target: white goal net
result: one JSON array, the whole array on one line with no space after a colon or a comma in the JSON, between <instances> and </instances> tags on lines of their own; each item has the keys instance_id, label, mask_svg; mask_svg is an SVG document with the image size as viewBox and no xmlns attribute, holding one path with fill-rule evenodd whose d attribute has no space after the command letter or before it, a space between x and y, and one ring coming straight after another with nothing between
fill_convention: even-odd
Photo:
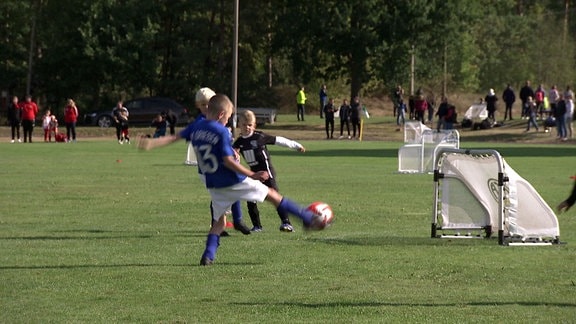
<instances>
[{"instance_id":1,"label":"white goal net","mask_svg":"<svg viewBox=\"0 0 576 324\"><path fill-rule=\"evenodd\" d=\"M459 148L460 139L458 130L447 130L435 131L418 121L414 122L406 122L404 128L404 145L398 150L398 172L403 173L430 173L434 171L435 159L438 150L443 147Z\"/></svg>"},{"instance_id":2,"label":"white goal net","mask_svg":"<svg viewBox=\"0 0 576 324\"><path fill-rule=\"evenodd\" d=\"M509 245L516 243L541 243L546 244L559 243L559 226L557 218L553 211L530 184L513 170L495 150L464 150L443 148L438 151L437 161L434 172L434 201L432 221L432 237L490 237L497 232L500 244Z\"/></svg>"}]
</instances>

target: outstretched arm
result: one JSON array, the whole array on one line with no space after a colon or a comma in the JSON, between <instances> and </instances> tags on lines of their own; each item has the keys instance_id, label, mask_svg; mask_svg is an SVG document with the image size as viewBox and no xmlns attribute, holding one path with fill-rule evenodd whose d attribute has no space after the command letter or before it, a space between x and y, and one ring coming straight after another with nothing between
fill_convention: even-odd
<instances>
[{"instance_id":1,"label":"outstretched arm","mask_svg":"<svg viewBox=\"0 0 576 324\"><path fill-rule=\"evenodd\" d=\"M301 152L305 152L305 148L299 143L281 136L276 136L276 143L277 145L297 150Z\"/></svg>"},{"instance_id":2,"label":"outstretched arm","mask_svg":"<svg viewBox=\"0 0 576 324\"><path fill-rule=\"evenodd\" d=\"M139 138L137 147L142 150L146 150L147 151L156 148L165 146L173 143L181 139L181 137L173 135L171 136L167 136L156 138L149 138L143 137Z\"/></svg>"}]
</instances>

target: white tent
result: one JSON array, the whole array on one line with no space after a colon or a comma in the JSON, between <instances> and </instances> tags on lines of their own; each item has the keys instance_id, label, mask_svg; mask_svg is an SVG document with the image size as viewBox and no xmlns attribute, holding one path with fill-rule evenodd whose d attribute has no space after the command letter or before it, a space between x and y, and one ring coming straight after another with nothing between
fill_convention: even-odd
<instances>
[{"instance_id":1,"label":"white tent","mask_svg":"<svg viewBox=\"0 0 576 324\"><path fill-rule=\"evenodd\" d=\"M559 243L559 226L557 218L553 211L540 196L531 184L514 171L495 150L465 150L442 148L438 152L434 173L434 200L432 222L432 237L481 237L480 233L489 238L494 232L498 232L499 243L503 245L532 244L546 244Z\"/></svg>"}]
</instances>

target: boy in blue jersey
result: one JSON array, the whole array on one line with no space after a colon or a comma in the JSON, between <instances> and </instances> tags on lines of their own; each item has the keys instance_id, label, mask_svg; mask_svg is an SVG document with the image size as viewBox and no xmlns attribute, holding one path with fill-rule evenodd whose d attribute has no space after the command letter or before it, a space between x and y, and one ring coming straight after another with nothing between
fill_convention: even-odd
<instances>
[{"instance_id":1,"label":"boy in blue jersey","mask_svg":"<svg viewBox=\"0 0 576 324\"><path fill-rule=\"evenodd\" d=\"M153 139L143 138L139 144L139 148L147 150L170 144L181 138L187 138L191 140L197 157L199 166L205 176L207 188L212 198L214 224L209 231L206 242L206 247L200 261L200 265L212 265L220 242L220 236L226 225L226 211L238 200L263 202L265 200L271 202L279 212L286 212L296 216L302 220L306 228L313 229L321 228L322 217L286 198L273 189L268 187L261 182L267 180L269 176L266 171L253 172L238 162L238 155L232 148L229 131L225 126L233 111L233 104L226 95L216 95L210 99L206 120L189 126L179 134L179 138L175 136Z\"/></svg>"},{"instance_id":2,"label":"boy in blue jersey","mask_svg":"<svg viewBox=\"0 0 576 324\"><path fill-rule=\"evenodd\" d=\"M196 92L195 99L195 105L201 113L197 116L192 124L198 123L206 119L209 100L217 94L211 89L207 87L203 87ZM234 228L239 231L246 235L251 233L250 229L246 226L242 220L242 212L240 203L239 201L231 206L231 212L233 219ZM205 185L206 182L203 173L198 166L198 173L200 178ZM214 222L212 215L212 207L213 209L212 202L210 206L211 214L211 219L212 225ZM229 236L228 232L224 231L221 234L221 236ZM190 143L188 149L189 151L193 150L192 143ZM188 137L184 137L189 143L190 139ZM197 166L197 160L196 163Z\"/></svg>"}]
</instances>

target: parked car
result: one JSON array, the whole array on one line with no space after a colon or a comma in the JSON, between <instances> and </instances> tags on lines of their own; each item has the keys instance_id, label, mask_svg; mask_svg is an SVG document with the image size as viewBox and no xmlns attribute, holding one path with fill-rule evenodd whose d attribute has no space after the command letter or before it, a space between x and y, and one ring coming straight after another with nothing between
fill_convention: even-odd
<instances>
[{"instance_id":1,"label":"parked car","mask_svg":"<svg viewBox=\"0 0 576 324\"><path fill-rule=\"evenodd\" d=\"M177 125L187 124L190 118L189 112L187 108L173 100L169 98L155 97L147 97L130 100L124 102L124 106L129 110L129 123L132 125L149 125L156 116L161 113L165 113L171 110L177 117ZM107 110L94 111L84 115L84 124L107 128L115 125L112 112L114 107Z\"/></svg>"}]
</instances>

